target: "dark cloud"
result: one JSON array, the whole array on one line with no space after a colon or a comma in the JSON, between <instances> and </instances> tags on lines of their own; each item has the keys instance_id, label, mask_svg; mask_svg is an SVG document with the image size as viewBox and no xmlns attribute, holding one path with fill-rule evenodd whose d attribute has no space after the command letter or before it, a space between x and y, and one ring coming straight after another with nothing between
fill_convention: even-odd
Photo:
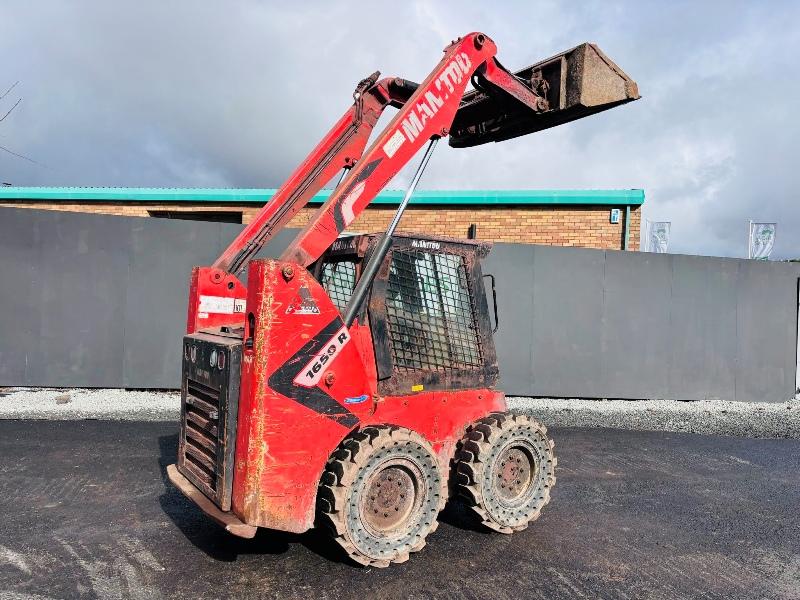
<instances>
[{"instance_id":1,"label":"dark cloud","mask_svg":"<svg viewBox=\"0 0 800 600\"><path fill-rule=\"evenodd\" d=\"M799 90L795 58L800 47L798 3L674 2L505 3L345 2L98 2L4 3L0 11L0 89L21 80L13 95L25 97L20 107L0 127L0 144L41 162L45 168L0 152L0 179L20 185L197 186L276 187L348 105L354 83L374 69L420 81L437 62L441 48L455 36L478 29L494 37L505 65L517 68L586 40L596 42L640 84L643 100L575 124L508 142L464 151L440 147L422 183L427 188L564 188L643 187L647 194L645 217L673 220L673 251L738 256L746 253L747 219L779 221L777 252L783 256L800 256L800 207L792 181L800 127L792 112ZM407 180L408 168L394 181L398 186Z\"/></svg>"}]
</instances>

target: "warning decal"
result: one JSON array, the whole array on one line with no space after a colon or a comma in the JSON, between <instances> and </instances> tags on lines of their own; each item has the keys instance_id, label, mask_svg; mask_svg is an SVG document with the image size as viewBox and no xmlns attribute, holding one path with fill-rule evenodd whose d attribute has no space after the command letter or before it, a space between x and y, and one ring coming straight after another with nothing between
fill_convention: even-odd
<instances>
[{"instance_id":1,"label":"warning decal","mask_svg":"<svg viewBox=\"0 0 800 600\"><path fill-rule=\"evenodd\" d=\"M286 310L286 314L297 314L304 315L315 314L320 314L320 310L315 301L309 289L305 286L301 286L298 291L298 295L294 302L289 305Z\"/></svg>"}]
</instances>

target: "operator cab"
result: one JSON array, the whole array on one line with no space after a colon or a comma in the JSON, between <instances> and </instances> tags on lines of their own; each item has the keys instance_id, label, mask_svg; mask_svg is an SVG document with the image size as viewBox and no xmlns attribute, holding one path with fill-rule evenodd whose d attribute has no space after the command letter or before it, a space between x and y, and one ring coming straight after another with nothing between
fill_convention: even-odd
<instances>
[{"instance_id":1,"label":"operator cab","mask_svg":"<svg viewBox=\"0 0 800 600\"><path fill-rule=\"evenodd\" d=\"M423 390L475 389L495 386L499 373L493 339L492 324L480 260L488 254L492 244L485 242L432 237L416 234L394 234L389 250L374 279L370 293L358 313L358 323L369 323L375 355L379 393L383 395L401 395ZM339 310L344 313L365 265L380 238L380 234L363 234L337 239L328 250L310 269ZM496 302L493 302L494 322L497 322Z\"/></svg>"}]
</instances>

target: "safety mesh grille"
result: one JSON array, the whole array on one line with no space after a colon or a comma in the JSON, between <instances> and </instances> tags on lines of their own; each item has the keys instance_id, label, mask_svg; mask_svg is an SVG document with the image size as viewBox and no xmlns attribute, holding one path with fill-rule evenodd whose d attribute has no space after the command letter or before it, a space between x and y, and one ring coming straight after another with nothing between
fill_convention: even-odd
<instances>
[{"instance_id":1,"label":"safety mesh grille","mask_svg":"<svg viewBox=\"0 0 800 600\"><path fill-rule=\"evenodd\" d=\"M321 284L333 302L340 311L344 311L351 297L354 288L356 275L355 263L351 261L339 261L341 262L325 263L323 266L321 276Z\"/></svg>"},{"instance_id":2,"label":"safety mesh grille","mask_svg":"<svg viewBox=\"0 0 800 600\"><path fill-rule=\"evenodd\" d=\"M185 439L184 449L184 465L195 477L200 487L204 485L212 495L216 490L218 473L218 436L220 395L218 390L190 378L187 383L184 411L183 415Z\"/></svg>"},{"instance_id":3,"label":"safety mesh grille","mask_svg":"<svg viewBox=\"0 0 800 600\"><path fill-rule=\"evenodd\" d=\"M386 305L390 341L395 367L401 371L467 369L482 367L483 357L476 326L475 309L463 257L456 255L412 250L394 251L389 274Z\"/></svg>"}]
</instances>

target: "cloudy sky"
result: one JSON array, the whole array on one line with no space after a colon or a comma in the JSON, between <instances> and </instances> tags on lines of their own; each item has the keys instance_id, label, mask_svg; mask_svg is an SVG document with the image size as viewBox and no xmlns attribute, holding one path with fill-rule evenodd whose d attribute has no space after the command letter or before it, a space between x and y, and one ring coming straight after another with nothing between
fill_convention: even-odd
<instances>
[{"instance_id":1,"label":"cloudy sky","mask_svg":"<svg viewBox=\"0 0 800 600\"><path fill-rule=\"evenodd\" d=\"M776 252L780 257L800 257L800 198L793 180L798 167L800 126L794 112L799 97L800 2L555 2L537 1L515 2L310 2L105 2L3 2L0 6L0 95L16 81L20 82L0 103L0 117L21 97L21 104L0 124L0 146L35 160L36 164L0 150L0 180L16 185L277 187L348 105L355 82L375 70L419 81L433 68L450 39L480 29L497 41L500 61L513 70L586 41L594 41L638 83L643 100L568 125L500 144L457 150L440 145L420 186L431 189L510 188L642 188L646 191L645 218L672 221L672 252L746 256L747 220L778 221ZM393 183L400 187L409 176L407 169Z\"/></svg>"}]
</instances>

